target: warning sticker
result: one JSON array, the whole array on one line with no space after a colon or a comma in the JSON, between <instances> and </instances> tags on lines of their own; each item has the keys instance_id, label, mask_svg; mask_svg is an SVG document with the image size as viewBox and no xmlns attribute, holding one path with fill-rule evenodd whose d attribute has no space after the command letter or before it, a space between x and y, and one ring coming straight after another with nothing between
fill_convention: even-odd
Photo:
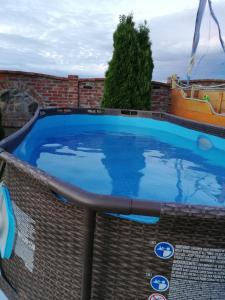
<instances>
[{"instance_id":1,"label":"warning sticker","mask_svg":"<svg viewBox=\"0 0 225 300\"><path fill-rule=\"evenodd\" d=\"M148 299L149 300L167 300L163 295L156 293L155 293L151 295L150 296Z\"/></svg>"},{"instance_id":2,"label":"warning sticker","mask_svg":"<svg viewBox=\"0 0 225 300\"><path fill-rule=\"evenodd\" d=\"M182 299L210 299L224 300L225 290L225 249L208 248L183 245L176 245L175 250L170 281L170 290L168 298L172 300L177 298Z\"/></svg>"},{"instance_id":3,"label":"warning sticker","mask_svg":"<svg viewBox=\"0 0 225 300\"><path fill-rule=\"evenodd\" d=\"M163 276L159 275L157 275L153 277L150 282L151 287L156 291L160 292L164 292L164 291L168 290L169 286L169 282L167 278Z\"/></svg>"},{"instance_id":4,"label":"warning sticker","mask_svg":"<svg viewBox=\"0 0 225 300\"><path fill-rule=\"evenodd\" d=\"M16 218L17 234L15 246L15 254L22 259L27 269L31 272L33 271L34 261L34 257L35 245L34 240L35 230L34 228L35 222L31 217L26 214L14 203L13 202L13 207L15 218Z\"/></svg>"},{"instance_id":5,"label":"warning sticker","mask_svg":"<svg viewBox=\"0 0 225 300\"><path fill-rule=\"evenodd\" d=\"M155 246L154 251L157 256L162 259L167 259L171 258L174 254L174 248L170 243L166 242L161 242L159 243Z\"/></svg>"},{"instance_id":6,"label":"warning sticker","mask_svg":"<svg viewBox=\"0 0 225 300\"><path fill-rule=\"evenodd\" d=\"M172 278L193 279L201 281L225 282L225 271L224 273L225 265L225 250L221 249L216 249L196 247L177 245L172 268Z\"/></svg>"}]
</instances>

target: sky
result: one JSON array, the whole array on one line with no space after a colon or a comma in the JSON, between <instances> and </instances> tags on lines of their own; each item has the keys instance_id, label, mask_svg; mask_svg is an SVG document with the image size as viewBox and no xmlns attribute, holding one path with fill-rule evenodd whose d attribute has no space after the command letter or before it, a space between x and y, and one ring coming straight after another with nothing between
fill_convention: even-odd
<instances>
[{"instance_id":1,"label":"sky","mask_svg":"<svg viewBox=\"0 0 225 300\"><path fill-rule=\"evenodd\" d=\"M166 81L167 77L175 73L182 78L186 76L192 44L195 20L199 0L90 0L6 0L0 0L0 69L28 71L64 76L72 73L81 77L104 77L108 62L112 58L113 44L112 37L118 23L119 15L133 13L135 22L138 25L147 19L150 29L150 36L152 43L152 49L155 68L153 74L153 80ZM209 16L209 10L207 6L202 26L201 37L195 67L192 74L192 78L220 78L225 79L225 55L220 46L216 27L213 21ZM225 40L225 0L212 0L213 7L221 26L222 34Z\"/></svg>"}]
</instances>

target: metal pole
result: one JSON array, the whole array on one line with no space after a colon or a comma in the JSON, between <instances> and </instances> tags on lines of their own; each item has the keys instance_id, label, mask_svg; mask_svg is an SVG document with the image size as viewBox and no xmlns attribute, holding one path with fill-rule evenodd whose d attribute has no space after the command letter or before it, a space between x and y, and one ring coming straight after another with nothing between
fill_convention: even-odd
<instances>
[{"instance_id":1,"label":"metal pole","mask_svg":"<svg viewBox=\"0 0 225 300\"><path fill-rule=\"evenodd\" d=\"M96 214L94 211L87 209L85 212L84 220L85 224L84 233L84 249L83 264L82 279L81 296L81 300L90 300L91 294L92 273L93 251L94 235L96 218Z\"/></svg>"}]
</instances>

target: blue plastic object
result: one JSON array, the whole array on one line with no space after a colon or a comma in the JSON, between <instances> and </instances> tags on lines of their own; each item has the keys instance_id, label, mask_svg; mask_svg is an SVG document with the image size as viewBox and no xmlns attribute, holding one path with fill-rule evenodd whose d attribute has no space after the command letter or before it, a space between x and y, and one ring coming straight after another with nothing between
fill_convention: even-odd
<instances>
[{"instance_id":1,"label":"blue plastic object","mask_svg":"<svg viewBox=\"0 0 225 300\"><path fill-rule=\"evenodd\" d=\"M12 206L9 192L7 187L3 184L0 187L0 254L2 259L9 259L12 253L14 243L15 233L15 221Z\"/></svg>"},{"instance_id":2,"label":"blue plastic object","mask_svg":"<svg viewBox=\"0 0 225 300\"><path fill-rule=\"evenodd\" d=\"M110 213L110 215L123 219L130 221L132 221L145 224L156 224L160 219L159 217L147 216L138 215L132 214L126 215L122 214Z\"/></svg>"}]
</instances>

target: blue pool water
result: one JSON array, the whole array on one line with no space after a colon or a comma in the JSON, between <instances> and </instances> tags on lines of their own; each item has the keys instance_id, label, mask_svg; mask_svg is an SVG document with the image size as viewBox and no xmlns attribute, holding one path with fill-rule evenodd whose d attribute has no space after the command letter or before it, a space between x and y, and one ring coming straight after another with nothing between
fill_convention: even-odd
<instances>
[{"instance_id":1,"label":"blue pool water","mask_svg":"<svg viewBox=\"0 0 225 300\"><path fill-rule=\"evenodd\" d=\"M137 199L150 199L158 201L215 206L225 206L225 140L211 135L205 134L170 123L151 119L114 116L75 115L60 115L46 117L38 120L30 132L13 153L18 157L56 177L90 192L118 196L124 196Z\"/></svg>"}]
</instances>

